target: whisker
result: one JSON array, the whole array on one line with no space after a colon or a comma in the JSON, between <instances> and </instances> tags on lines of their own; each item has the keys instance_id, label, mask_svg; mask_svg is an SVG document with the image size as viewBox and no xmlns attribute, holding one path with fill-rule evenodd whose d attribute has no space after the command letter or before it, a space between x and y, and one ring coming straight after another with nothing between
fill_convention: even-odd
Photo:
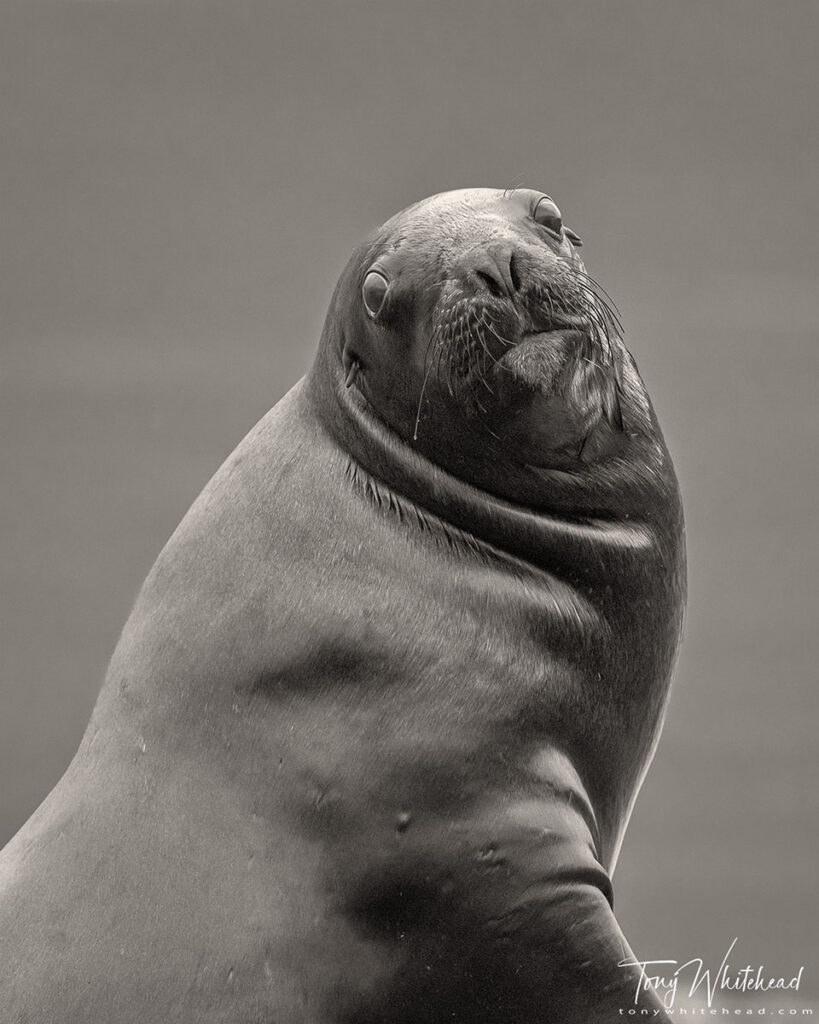
<instances>
[{"instance_id":1,"label":"whisker","mask_svg":"<svg viewBox=\"0 0 819 1024\"><path fill-rule=\"evenodd\" d=\"M495 366L498 362L492 355L486 344L476 312L471 309L470 316L474 318L474 326L471 331L471 335L477 338L480 344L483 358L482 360L483 364L480 370L479 380L493 396L495 392L486 379L487 369L487 356Z\"/></svg>"},{"instance_id":2,"label":"whisker","mask_svg":"<svg viewBox=\"0 0 819 1024\"><path fill-rule=\"evenodd\" d=\"M572 275L585 278L588 281L604 296L611 307L619 312L618 308L615 302L598 281L584 269L580 267L571 259L564 256L558 255L556 258Z\"/></svg>"},{"instance_id":3,"label":"whisker","mask_svg":"<svg viewBox=\"0 0 819 1024\"><path fill-rule=\"evenodd\" d=\"M417 442L420 418L424 395L428 380L434 364L434 360L430 359L423 380L418 403L414 427L413 440ZM426 366L431 347L435 344L439 333L437 325L432 331L427 345L425 350L424 361L424 365Z\"/></svg>"},{"instance_id":4,"label":"whisker","mask_svg":"<svg viewBox=\"0 0 819 1024\"><path fill-rule=\"evenodd\" d=\"M518 183L508 187L503 190L503 197L509 199L514 195L514 192L518 190L523 184L523 177L518 175L513 178L513 181Z\"/></svg>"}]
</instances>

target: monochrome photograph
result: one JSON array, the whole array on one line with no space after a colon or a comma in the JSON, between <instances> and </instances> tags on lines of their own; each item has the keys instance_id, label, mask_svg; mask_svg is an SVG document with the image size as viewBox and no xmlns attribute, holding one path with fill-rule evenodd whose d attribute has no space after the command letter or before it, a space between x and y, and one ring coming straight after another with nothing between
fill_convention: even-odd
<instances>
[{"instance_id":1,"label":"monochrome photograph","mask_svg":"<svg viewBox=\"0 0 819 1024\"><path fill-rule=\"evenodd\" d=\"M704 1019L811 1019L819 1010L817 677L819 268L819 7L808 0L574 0L382 0L9 0L0 9L0 1019L9 1024L577 1024Z\"/></svg>"}]
</instances>

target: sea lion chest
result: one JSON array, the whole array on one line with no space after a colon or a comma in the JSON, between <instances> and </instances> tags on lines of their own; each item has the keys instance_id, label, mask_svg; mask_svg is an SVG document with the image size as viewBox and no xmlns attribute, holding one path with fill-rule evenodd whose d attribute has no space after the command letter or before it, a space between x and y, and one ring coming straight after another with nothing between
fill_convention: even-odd
<instances>
[{"instance_id":1,"label":"sea lion chest","mask_svg":"<svg viewBox=\"0 0 819 1024\"><path fill-rule=\"evenodd\" d=\"M544 751L557 751L576 764L577 787L592 803L603 857L612 848L636 778L642 769L665 696L657 687L657 662L670 657L661 644L640 642L641 630L667 637L671 649L674 627L671 594L664 594L661 548L646 531L579 528L543 518L544 542L536 563L484 542L387 489L366 472L307 415L302 397L293 396L286 419L281 413L226 465L146 589L159 599L150 618L180 640L173 676L203 679L219 665L234 683L214 688L214 701L229 693L254 723L260 813L286 817L327 848L359 832L369 842L379 816L390 830L395 822L444 817L482 800L531 801L568 782L557 772L543 774ZM204 532L210 538L207 577L190 601L180 599L186 580L202 566L200 544ZM194 618L198 644L184 644ZM265 786L262 774L272 768L272 781ZM644 716L630 713L639 701Z\"/></svg>"}]
</instances>

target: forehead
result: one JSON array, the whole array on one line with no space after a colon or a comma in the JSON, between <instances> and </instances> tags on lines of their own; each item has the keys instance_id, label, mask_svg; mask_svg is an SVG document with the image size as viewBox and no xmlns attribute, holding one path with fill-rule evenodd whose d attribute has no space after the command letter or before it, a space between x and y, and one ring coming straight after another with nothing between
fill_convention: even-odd
<instances>
[{"instance_id":1,"label":"forehead","mask_svg":"<svg viewBox=\"0 0 819 1024\"><path fill-rule=\"evenodd\" d=\"M540 190L524 188L509 190L474 188L439 193L410 206L387 221L377 232L374 240L384 254L413 251L420 255L440 251L442 241L450 251L498 237L527 233L526 222L531 216L537 204L546 194Z\"/></svg>"},{"instance_id":2,"label":"forehead","mask_svg":"<svg viewBox=\"0 0 819 1024\"><path fill-rule=\"evenodd\" d=\"M443 192L420 201L400 212L384 224L383 230L388 231L400 228L409 229L415 226L422 228L435 224L458 226L466 222L491 219L508 222L531 215L538 201L546 195L543 191L526 188L500 190L488 188L474 188Z\"/></svg>"}]
</instances>

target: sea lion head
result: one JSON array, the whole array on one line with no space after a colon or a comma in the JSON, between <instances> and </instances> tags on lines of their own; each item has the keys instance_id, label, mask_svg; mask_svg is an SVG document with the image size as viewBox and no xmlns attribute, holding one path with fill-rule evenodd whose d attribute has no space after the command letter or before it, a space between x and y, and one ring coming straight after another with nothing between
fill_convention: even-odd
<instances>
[{"instance_id":1,"label":"sea lion head","mask_svg":"<svg viewBox=\"0 0 819 1024\"><path fill-rule=\"evenodd\" d=\"M467 189L439 194L407 208L386 222L353 254L336 288L324 331L320 360L333 379L337 398L349 407L362 405L419 455L467 482L511 500L532 501L534 472L578 473L623 449L623 348L617 313L605 293L588 274L577 251L582 241L565 225L557 203L542 191L523 188L513 190ZM645 420L648 407L638 401L638 412Z\"/></svg>"}]
</instances>

